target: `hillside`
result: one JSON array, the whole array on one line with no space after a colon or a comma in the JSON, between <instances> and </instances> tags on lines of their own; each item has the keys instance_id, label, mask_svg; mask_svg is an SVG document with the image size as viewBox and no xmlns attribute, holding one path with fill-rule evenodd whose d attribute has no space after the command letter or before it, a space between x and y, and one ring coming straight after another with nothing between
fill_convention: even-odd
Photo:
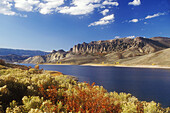
<instances>
[{"instance_id":1,"label":"hillside","mask_svg":"<svg viewBox=\"0 0 170 113\"><path fill-rule=\"evenodd\" d=\"M93 41L89 43L84 43L76 45L67 52L63 51L54 51L51 53L47 55L43 56L39 56L31 57L25 60L23 63L54 63L58 62L76 64L96 63L101 63L103 62L113 64L119 61L120 63L126 61L133 59L135 59L140 56L144 56L147 55L166 49L170 47L170 38L162 37L145 38L141 37L136 37L135 39L125 38L115 39L111 40L99 41ZM138 64L143 64L139 62L138 62Z\"/></svg>"},{"instance_id":2,"label":"hillside","mask_svg":"<svg viewBox=\"0 0 170 113\"><path fill-rule=\"evenodd\" d=\"M8 54L10 55L4 55L0 56L0 59L6 60L5 61L10 63L17 62L21 62L29 57L30 56L23 56L12 54Z\"/></svg>"},{"instance_id":3,"label":"hillside","mask_svg":"<svg viewBox=\"0 0 170 113\"><path fill-rule=\"evenodd\" d=\"M23 61L23 63L49 63L56 62L66 57L67 52L66 52L63 50L59 50L57 51L53 50L52 53L48 54L49 55L39 56L29 57L29 58Z\"/></svg>"},{"instance_id":4,"label":"hillside","mask_svg":"<svg viewBox=\"0 0 170 113\"><path fill-rule=\"evenodd\" d=\"M44 55L49 54L49 52L47 52L36 50L29 50L15 49L1 48L0 49L0 55L8 55L13 54L21 56L31 56Z\"/></svg>"},{"instance_id":5,"label":"hillside","mask_svg":"<svg viewBox=\"0 0 170 113\"><path fill-rule=\"evenodd\" d=\"M15 62L19 62L19 63L30 57L36 56L39 55L45 55L50 53L48 52L41 51L35 50L28 50L14 49L0 48L0 59L2 59L6 61L7 62L11 63Z\"/></svg>"},{"instance_id":6,"label":"hillside","mask_svg":"<svg viewBox=\"0 0 170 113\"><path fill-rule=\"evenodd\" d=\"M136 57L122 60L118 60L121 62L120 63L124 64L133 65L133 64L138 65L153 65L151 64L159 65L165 65L170 66L170 48L166 49L153 53L147 55L141 56Z\"/></svg>"}]
</instances>

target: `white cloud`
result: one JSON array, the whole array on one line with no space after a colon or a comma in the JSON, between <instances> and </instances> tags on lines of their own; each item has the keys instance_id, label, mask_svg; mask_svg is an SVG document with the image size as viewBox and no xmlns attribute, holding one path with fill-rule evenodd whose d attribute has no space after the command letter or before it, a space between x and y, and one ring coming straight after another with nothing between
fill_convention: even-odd
<instances>
[{"instance_id":1,"label":"white cloud","mask_svg":"<svg viewBox=\"0 0 170 113\"><path fill-rule=\"evenodd\" d=\"M102 11L100 12L105 16L109 11L109 9L106 9Z\"/></svg>"},{"instance_id":2,"label":"white cloud","mask_svg":"<svg viewBox=\"0 0 170 113\"><path fill-rule=\"evenodd\" d=\"M29 12L33 11L33 9L34 7L32 6L37 5L38 5L40 1L38 0L14 0L15 4L15 8L17 8L19 10Z\"/></svg>"},{"instance_id":3,"label":"white cloud","mask_svg":"<svg viewBox=\"0 0 170 113\"><path fill-rule=\"evenodd\" d=\"M105 5L109 5L118 6L120 4L117 2L105 1L101 4Z\"/></svg>"},{"instance_id":4,"label":"white cloud","mask_svg":"<svg viewBox=\"0 0 170 113\"><path fill-rule=\"evenodd\" d=\"M107 5L117 6L120 4L117 2L112 2L109 0L110 1L105 0L102 4L101 1L103 0L72 0L74 1L70 4L73 6L66 6L58 9L59 11L59 13L61 13L73 15L83 15L88 14L93 12L95 8L103 8Z\"/></svg>"},{"instance_id":5,"label":"white cloud","mask_svg":"<svg viewBox=\"0 0 170 113\"><path fill-rule=\"evenodd\" d=\"M104 0L104 3L103 0L72 0L68 5L64 5L66 0L0 0L0 13L6 15L16 15L16 13L11 9L14 8L18 10L18 11L27 12L38 12L42 14L51 14L55 12L66 14L75 15L85 15L91 13L97 8L101 8L105 7L109 5L109 7L116 6L120 5L119 4L118 2L112 2L112 0ZM107 10L101 13L104 15L109 11ZM19 13L18 15L20 15Z\"/></svg>"},{"instance_id":6,"label":"white cloud","mask_svg":"<svg viewBox=\"0 0 170 113\"><path fill-rule=\"evenodd\" d=\"M119 39L121 37L119 36L115 36L115 39Z\"/></svg>"},{"instance_id":7,"label":"white cloud","mask_svg":"<svg viewBox=\"0 0 170 113\"><path fill-rule=\"evenodd\" d=\"M158 14L150 15L146 16L145 19L149 19L157 17L163 15L165 15L165 13L156 13Z\"/></svg>"},{"instance_id":8,"label":"white cloud","mask_svg":"<svg viewBox=\"0 0 170 113\"><path fill-rule=\"evenodd\" d=\"M70 7L66 6L59 9L59 13L61 13L73 15L83 15L88 14L94 11L94 9L98 7L99 5L98 4L94 5L92 4L88 4L90 5L80 6L76 6Z\"/></svg>"},{"instance_id":9,"label":"white cloud","mask_svg":"<svg viewBox=\"0 0 170 113\"><path fill-rule=\"evenodd\" d=\"M68 7L70 6L64 6L66 7L59 8L59 13L61 13L73 15L83 15L93 12L95 8L100 7L101 7L100 1L102 0L72 0L74 1L70 4L73 6Z\"/></svg>"},{"instance_id":10,"label":"white cloud","mask_svg":"<svg viewBox=\"0 0 170 113\"><path fill-rule=\"evenodd\" d=\"M158 17L162 15L166 15L168 13L165 12L163 13L158 13L153 15L149 15L144 18L137 19L133 19L129 21L124 21L127 22L131 22L136 23L140 21L144 21L144 20L153 18ZM144 24L149 24L146 22L144 22Z\"/></svg>"},{"instance_id":11,"label":"white cloud","mask_svg":"<svg viewBox=\"0 0 170 113\"><path fill-rule=\"evenodd\" d=\"M128 5L132 5L136 6L141 5L141 1L139 0L134 0L133 2L129 2Z\"/></svg>"},{"instance_id":12,"label":"white cloud","mask_svg":"<svg viewBox=\"0 0 170 113\"><path fill-rule=\"evenodd\" d=\"M133 19L128 22L134 22L135 23L139 21L138 19Z\"/></svg>"},{"instance_id":13,"label":"white cloud","mask_svg":"<svg viewBox=\"0 0 170 113\"><path fill-rule=\"evenodd\" d=\"M126 38L134 39L136 37L134 36L129 36L127 37Z\"/></svg>"},{"instance_id":14,"label":"white cloud","mask_svg":"<svg viewBox=\"0 0 170 113\"><path fill-rule=\"evenodd\" d=\"M38 7L39 7L39 12L42 14L50 14L54 11L57 11L55 10L59 8L58 7L64 4L64 0L43 0L44 2L43 3L41 2Z\"/></svg>"},{"instance_id":15,"label":"white cloud","mask_svg":"<svg viewBox=\"0 0 170 113\"><path fill-rule=\"evenodd\" d=\"M16 13L10 9L13 9L11 7L14 5L10 2L12 2L12 0L0 0L0 14L9 15L16 15Z\"/></svg>"},{"instance_id":16,"label":"white cloud","mask_svg":"<svg viewBox=\"0 0 170 113\"><path fill-rule=\"evenodd\" d=\"M109 24L113 22L114 22L114 17L115 19L114 14L112 14L107 16L106 16L102 18L98 21L91 23L88 27L92 26L103 25Z\"/></svg>"},{"instance_id":17,"label":"white cloud","mask_svg":"<svg viewBox=\"0 0 170 113\"><path fill-rule=\"evenodd\" d=\"M94 12L95 9L98 9L97 11L100 13L102 13L105 17L101 18L100 20L90 24L89 26L104 25L114 22L114 14L106 16L109 11L110 11L108 8L111 8L114 6L118 6L120 4L117 2L113 2L113 0L70 0L69 5L67 1L65 0L0 0L0 14L9 15L13 15L23 17L27 17L27 15L19 13L22 12L22 13L27 12L38 12L42 14L52 14L55 12L64 14L77 15L86 15ZM98 8L102 9L103 8L107 8L102 11Z\"/></svg>"}]
</instances>

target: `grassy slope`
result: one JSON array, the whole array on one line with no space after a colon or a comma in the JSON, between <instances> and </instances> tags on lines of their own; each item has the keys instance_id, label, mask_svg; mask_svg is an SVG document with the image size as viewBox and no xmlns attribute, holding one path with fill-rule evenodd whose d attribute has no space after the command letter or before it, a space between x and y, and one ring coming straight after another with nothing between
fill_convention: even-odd
<instances>
[{"instance_id":1,"label":"grassy slope","mask_svg":"<svg viewBox=\"0 0 170 113\"><path fill-rule=\"evenodd\" d=\"M123 64L128 64L135 65L133 64L138 65L153 65L151 64L159 65L170 66L170 48L168 49L162 50L157 52L142 56L139 56L134 58L124 59L126 60L121 60L119 61Z\"/></svg>"}]
</instances>

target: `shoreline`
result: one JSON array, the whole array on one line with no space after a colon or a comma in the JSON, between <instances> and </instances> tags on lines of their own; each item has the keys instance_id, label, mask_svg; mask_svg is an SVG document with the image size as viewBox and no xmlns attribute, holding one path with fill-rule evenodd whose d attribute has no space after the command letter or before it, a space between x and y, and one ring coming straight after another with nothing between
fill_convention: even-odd
<instances>
[{"instance_id":1,"label":"shoreline","mask_svg":"<svg viewBox=\"0 0 170 113\"><path fill-rule=\"evenodd\" d=\"M97 66L101 67L99 66L103 67L102 66L117 67L121 67L134 68L145 68L160 69L170 69L170 66L156 65L131 65L117 64L118 65L112 64L92 64L88 63L86 64L82 64L78 66ZM77 65L75 64L68 64L70 63L62 64L54 64L48 63L44 63L39 65Z\"/></svg>"},{"instance_id":2,"label":"shoreline","mask_svg":"<svg viewBox=\"0 0 170 113\"><path fill-rule=\"evenodd\" d=\"M117 67L122 67L135 68L147 68L160 69L170 69L170 66L154 65L122 65L124 64L120 65L122 64L117 65L113 64L82 64L85 66L104 66Z\"/></svg>"}]
</instances>

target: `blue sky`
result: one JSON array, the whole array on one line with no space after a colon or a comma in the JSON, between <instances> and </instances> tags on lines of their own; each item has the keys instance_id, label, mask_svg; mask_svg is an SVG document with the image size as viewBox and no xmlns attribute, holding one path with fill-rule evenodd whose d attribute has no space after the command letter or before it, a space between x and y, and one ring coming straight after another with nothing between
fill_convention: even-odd
<instances>
[{"instance_id":1,"label":"blue sky","mask_svg":"<svg viewBox=\"0 0 170 113\"><path fill-rule=\"evenodd\" d=\"M127 37L132 38L138 36L149 37L147 38L158 36L170 37L170 0L0 0L0 48L15 48L37 50L51 51L54 49L56 50L61 49L68 50L75 45L79 43L86 42L101 40L107 40L116 38Z\"/></svg>"}]
</instances>

